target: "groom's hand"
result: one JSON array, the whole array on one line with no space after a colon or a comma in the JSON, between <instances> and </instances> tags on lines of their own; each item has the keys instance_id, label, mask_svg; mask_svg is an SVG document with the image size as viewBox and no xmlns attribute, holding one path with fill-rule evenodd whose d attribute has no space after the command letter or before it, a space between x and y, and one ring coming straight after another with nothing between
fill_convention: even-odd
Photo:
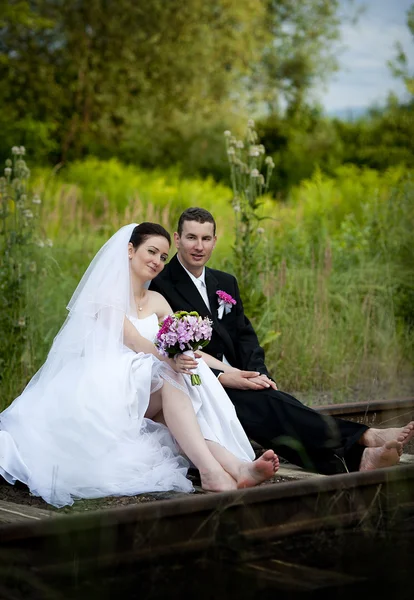
<instances>
[{"instance_id":1,"label":"groom's hand","mask_svg":"<svg viewBox=\"0 0 414 600\"><path fill-rule=\"evenodd\" d=\"M255 383L263 383L265 388L271 388L275 390L277 390L278 389L276 383L267 376L265 374L261 374L257 377L249 380L254 382Z\"/></svg>"},{"instance_id":2,"label":"groom's hand","mask_svg":"<svg viewBox=\"0 0 414 600\"><path fill-rule=\"evenodd\" d=\"M254 390L259 390L268 389L273 382L269 380L265 381L260 373L249 371L236 371L232 372L223 372L219 380L224 387L247 390L249 389Z\"/></svg>"}]
</instances>

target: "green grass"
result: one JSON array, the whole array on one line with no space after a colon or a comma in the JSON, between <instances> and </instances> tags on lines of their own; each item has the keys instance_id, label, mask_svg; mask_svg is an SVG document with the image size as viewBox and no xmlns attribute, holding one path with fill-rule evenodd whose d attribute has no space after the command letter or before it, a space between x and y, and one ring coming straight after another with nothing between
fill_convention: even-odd
<instances>
[{"instance_id":1,"label":"green grass","mask_svg":"<svg viewBox=\"0 0 414 600\"><path fill-rule=\"evenodd\" d=\"M322 269L296 268L287 270L282 284L276 281L271 306L271 315L263 326L263 330L271 323L270 329L278 334L276 341L266 344L268 363L275 367L274 373L286 389L306 391L315 390L347 390L358 382L380 377L385 381L398 377L399 370L410 354L409 341L400 336L393 309L393 299L384 277L384 269L378 264L365 264L346 273L327 272Z\"/></svg>"},{"instance_id":2,"label":"green grass","mask_svg":"<svg viewBox=\"0 0 414 600\"><path fill-rule=\"evenodd\" d=\"M342 167L333 179L318 174L295 189L286 203L280 204L266 197L260 213L271 218L263 222L265 243L261 251L262 270L254 289L243 290L244 301L266 351L268 366L282 389L306 393L326 390L341 398L362 381L397 382L401 374L412 369L413 358L414 252L412 242L414 219L414 184L409 173L396 168L384 174ZM177 170L148 172L113 161L103 162L89 159L53 173L35 169L32 186L42 195L42 226L47 236L53 239L53 261L35 293L42 341L36 356L36 368L42 364L47 350L65 317L65 307L83 272L98 249L110 235L125 223L146 220L159 221L172 232L181 211L189 206L200 205L212 211L217 219L219 240L210 266L232 270L232 246L234 242L234 217L229 189L210 180L183 179ZM2 401L5 406L21 389L27 381L10 381L3 385Z\"/></svg>"}]
</instances>

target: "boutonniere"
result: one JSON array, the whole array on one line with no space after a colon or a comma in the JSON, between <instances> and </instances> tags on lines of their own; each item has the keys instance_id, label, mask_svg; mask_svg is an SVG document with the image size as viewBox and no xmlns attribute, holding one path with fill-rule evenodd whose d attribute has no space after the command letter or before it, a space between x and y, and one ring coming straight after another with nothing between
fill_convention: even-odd
<instances>
[{"instance_id":1,"label":"boutonniere","mask_svg":"<svg viewBox=\"0 0 414 600\"><path fill-rule=\"evenodd\" d=\"M226 315L231 311L232 306L236 304L236 300L229 294L219 289L216 293L217 293L219 299L218 301L219 305L218 312L218 320L222 319L225 310Z\"/></svg>"}]
</instances>

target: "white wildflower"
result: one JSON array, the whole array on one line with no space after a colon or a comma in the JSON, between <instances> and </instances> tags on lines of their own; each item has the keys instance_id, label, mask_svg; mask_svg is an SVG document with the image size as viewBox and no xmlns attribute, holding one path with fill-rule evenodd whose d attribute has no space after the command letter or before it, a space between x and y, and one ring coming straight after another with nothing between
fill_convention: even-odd
<instances>
[{"instance_id":1,"label":"white wildflower","mask_svg":"<svg viewBox=\"0 0 414 600\"><path fill-rule=\"evenodd\" d=\"M47 247L53 247L53 242L52 240L48 238L49 239L46 239L45 243Z\"/></svg>"},{"instance_id":2,"label":"white wildflower","mask_svg":"<svg viewBox=\"0 0 414 600\"><path fill-rule=\"evenodd\" d=\"M250 176L253 178L259 177L260 173L259 173L258 169L252 169Z\"/></svg>"},{"instance_id":3,"label":"white wildflower","mask_svg":"<svg viewBox=\"0 0 414 600\"><path fill-rule=\"evenodd\" d=\"M36 193L33 197L32 202L34 204L39 205L41 204L41 200L39 195L37 194Z\"/></svg>"},{"instance_id":4,"label":"white wildflower","mask_svg":"<svg viewBox=\"0 0 414 600\"><path fill-rule=\"evenodd\" d=\"M11 151L12 151L13 156L14 155L18 155L20 151L19 147L15 146L13 146Z\"/></svg>"},{"instance_id":5,"label":"white wildflower","mask_svg":"<svg viewBox=\"0 0 414 600\"><path fill-rule=\"evenodd\" d=\"M260 227L258 227L256 231L256 233L260 235L264 234L265 231L264 228Z\"/></svg>"},{"instance_id":6,"label":"white wildflower","mask_svg":"<svg viewBox=\"0 0 414 600\"><path fill-rule=\"evenodd\" d=\"M45 245L43 241L42 240L38 240L36 243L37 246L41 248L43 248Z\"/></svg>"},{"instance_id":7,"label":"white wildflower","mask_svg":"<svg viewBox=\"0 0 414 600\"><path fill-rule=\"evenodd\" d=\"M253 119L249 119L247 124L248 128L254 128L255 124Z\"/></svg>"},{"instance_id":8,"label":"white wildflower","mask_svg":"<svg viewBox=\"0 0 414 600\"><path fill-rule=\"evenodd\" d=\"M231 135L231 131L229 130L225 130L224 132L224 136L226 137L230 137Z\"/></svg>"},{"instance_id":9,"label":"white wildflower","mask_svg":"<svg viewBox=\"0 0 414 600\"><path fill-rule=\"evenodd\" d=\"M27 209L23 211L23 215L28 219L34 218L32 217L34 216L31 210Z\"/></svg>"},{"instance_id":10,"label":"white wildflower","mask_svg":"<svg viewBox=\"0 0 414 600\"><path fill-rule=\"evenodd\" d=\"M230 155L234 155L235 153L235 149L232 147L231 147L227 150L227 154Z\"/></svg>"},{"instance_id":11,"label":"white wildflower","mask_svg":"<svg viewBox=\"0 0 414 600\"><path fill-rule=\"evenodd\" d=\"M20 316L17 322L17 326L20 327L25 327L26 325L26 318L24 316Z\"/></svg>"},{"instance_id":12,"label":"white wildflower","mask_svg":"<svg viewBox=\"0 0 414 600\"><path fill-rule=\"evenodd\" d=\"M236 212L240 212L241 208L239 204L235 204L233 207L233 210Z\"/></svg>"},{"instance_id":13,"label":"white wildflower","mask_svg":"<svg viewBox=\"0 0 414 600\"><path fill-rule=\"evenodd\" d=\"M244 148L244 144L243 141L239 140L238 140L236 144L237 148L242 149Z\"/></svg>"},{"instance_id":14,"label":"white wildflower","mask_svg":"<svg viewBox=\"0 0 414 600\"><path fill-rule=\"evenodd\" d=\"M26 151L24 146L20 146L19 150L19 154L21 155L25 155Z\"/></svg>"},{"instance_id":15,"label":"white wildflower","mask_svg":"<svg viewBox=\"0 0 414 600\"><path fill-rule=\"evenodd\" d=\"M5 176L7 177L11 176L12 173L12 169L10 167L6 167L4 170Z\"/></svg>"}]
</instances>

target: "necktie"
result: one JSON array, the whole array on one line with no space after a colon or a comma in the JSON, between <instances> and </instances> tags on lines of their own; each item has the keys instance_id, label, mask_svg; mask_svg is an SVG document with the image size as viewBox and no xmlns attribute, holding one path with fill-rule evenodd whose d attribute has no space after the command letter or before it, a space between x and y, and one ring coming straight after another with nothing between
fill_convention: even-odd
<instances>
[{"instance_id":1,"label":"necktie","mask_svg":"<svg viewBox=\"0 0 414 600\"><path fill-rule=\"evenodd\" d=\"M211 310L207 292L207 289L204 282L203 281L198 279L197 282L199 292L203 300L210 312L211 312Z\"/></svg>"}]
</instances>

